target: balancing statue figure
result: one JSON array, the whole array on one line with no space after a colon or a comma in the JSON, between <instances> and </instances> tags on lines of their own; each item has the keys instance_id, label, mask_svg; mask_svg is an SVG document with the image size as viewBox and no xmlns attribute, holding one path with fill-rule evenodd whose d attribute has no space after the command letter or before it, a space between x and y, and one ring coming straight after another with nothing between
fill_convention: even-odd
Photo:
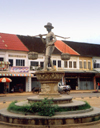
<instances>
[{"instance_id":1,"label":"balancing statue figure","mask_svg":"<svg viewBox=\"0 0 100 128\"><path fill-rule=\"evenodd\" d=\"M48 32L48 34L46 36L46 41L43 39L41 34L39 35L42 41L42 42L46 44L46 51L45 55L44 68L44 69L42 70L47 71L47 67L49 63L50 64L52 68L52 70L55 70L53 64L51 60L51 56L53 52L55 47L54 44L56 41L56 37L52 31L50 31L54 28L51 23L47 23L47 25L43 26L46 28Z\"/></svg>"}]
</instances>

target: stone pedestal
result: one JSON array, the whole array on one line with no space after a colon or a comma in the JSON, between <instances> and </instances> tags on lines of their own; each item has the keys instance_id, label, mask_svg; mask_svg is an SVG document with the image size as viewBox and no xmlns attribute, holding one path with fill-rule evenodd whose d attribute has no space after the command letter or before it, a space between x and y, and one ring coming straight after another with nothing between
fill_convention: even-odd
<instances>
[{"instance_id":1,"label":"stone pedestal","mask_svg":"<svg viewBox=\"0 0 100 128\"><path fill-rule=\"evenodd\" d=\"M55 71L39 71L35 73L37 77L38 81L39 80L41 84L41 93L40 91L39 96L48 97L60 97L60 93L58 93L58 82L61 81L62 78L64 74L63 72Z\"/></svg>"},{"instance_id":2,"label":"stone pedestal","mask_svg":"<svg viewBox=\"0 0 100 128\"><path fill-rule=\"evenodd\" d=\"M64 72L56 71L37 71L36 73L35 71L35 76L36 74L37 78L41 84L41 93L40 91L39 95L33 97L29 97L27 98L28 102L37 102L43 100L45 98L52 99L55 105L56 104L64 104L72 102L72 97L70 96L66 96L68 97L61 96L61 95L58 91L58 82L59 82L61 81L64 74Z\"/></svg>"}]
</instances>

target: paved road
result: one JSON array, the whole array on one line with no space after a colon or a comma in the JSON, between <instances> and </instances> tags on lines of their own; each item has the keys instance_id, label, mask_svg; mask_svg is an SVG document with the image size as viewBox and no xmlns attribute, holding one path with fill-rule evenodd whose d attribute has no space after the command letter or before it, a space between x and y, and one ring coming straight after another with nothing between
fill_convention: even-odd
<instances>
[{"instance_id":1,"label":"paved road","mask_svg":"<svg viewBox=\"0 0 100 128\"><path fill-rule=\"evenodd\" d=\"M26 98L29 97L36 95L37 94L32 94L28 95L30 94L26 95L22 95L18 94L20 95L16 94L18 95L10 95L6 96L5 94L5 96L1 96L0 98L0 102L9 102L17 100L19 101L28 99ZM71 93L70 96L74 97L72 98L77 98L90 97L100 97L100 93L94 93L90 92L92 93ZM67 96L67 94L62 94L65 95Z\"/></svg>"},{"instance_id":2,"label":"paved road","mask_svg":"<svg viewBox=\"0 0 100 128\"><path fill-rule=\"evenodd\" d=\"M89 97L98 97L99 96L100 98L100 93L95 93L91 92L89 93L71 93L70 95L74 98Z\"/></svg>"},{"instance_id":3,"label":"paved road","mask_svg":"<svg viewBox=\"0 0 100 128\"><path fill-rule=\"evenodd\" d=\"M18 101L25 100L28 98L26 97L34 96L34 94L32 95L17 95L13 96L15 95L11 96L12 95L8 96L1 96L0 98L0 102L8 102L18 100Z\"/></svg>"}]
</instances>

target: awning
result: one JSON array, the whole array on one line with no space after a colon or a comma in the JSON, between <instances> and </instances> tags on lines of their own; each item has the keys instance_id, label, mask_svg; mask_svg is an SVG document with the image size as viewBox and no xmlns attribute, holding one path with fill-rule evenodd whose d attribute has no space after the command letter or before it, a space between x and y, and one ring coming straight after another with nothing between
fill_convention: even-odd
<instances>
[{"instance_id":1,"label":"awning","mask_svg":"<svg viewBox=\"0 0 100 128\"><path fill-rule=\"evenodd\" d=\"M77 70L71 71L72 70L68 71L66 69L65 73L98 73L95 71L90 71L86 70L88 71L83 70L79 70L81 71Z\"/></svg>"},{"instance_id":2,"label":"awning","mask_svg":"<svg viewBox=\"0 0 100 128\"><path fill-rule=\"evenodd\" d=\"M4 71L0 72L0 76L18 76L22 77L25 76L29 76L33 77L34 75L30 73L21 73L9 72L2 72Z\"/></svg>"},{"instance_id":3,"label":"awning","mask_svg":"<svg viewBox=\"0 0 100 128\"><path fill-rule=\"evenodd\" d=\"M10 64L10 62L0 61L0 64Z\"/></svg>"},{"instance_id":4,"label":"awning","mask_svg":"<svg viewBox=\"0 0 100 128\"><path fill-rule=\"evenodd\" d=\"M69 69L62 69L64 70L60 70L58 71L62 71L66 73L97 73L97 71L93 70L83 70L75 69L77 70Z\"/></svg>"}]
</instances>

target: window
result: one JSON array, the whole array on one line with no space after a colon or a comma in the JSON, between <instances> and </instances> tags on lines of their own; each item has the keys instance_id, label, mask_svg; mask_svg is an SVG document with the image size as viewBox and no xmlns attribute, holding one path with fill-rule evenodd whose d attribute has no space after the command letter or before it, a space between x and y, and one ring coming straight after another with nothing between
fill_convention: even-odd
<instances>
[{"instance_id":1,"label":"window","mask_svg":"<svg viewBox=\"0 0 100 128\"><path fill-rule=\"evenodd\" d=\"M94 63L94 68L96 68L96 63Z\"/></svg>"},{"instance_id":2,"label":"window","mask_svg":"<svg viewBox=\"0 0 100 128\"><path fill-rule=\"evenodd\" d=\"M100 66L99 62L98 64L97 62L96 67L99 68Z\"/></svg>"},{"instance_id":3,"label":"window","mask_svg":"<svg viewBox=\"0 0 100 128\"><path fill-rule=\"evenodd\" d=\"M68 66L68 65L67 61L64 61L64 67L67 68Z\"/></svg>"},{"instance_id":4,"label":"window","mask_svg":"<svg viewBox=\"0 0 100 128\"><path fill-rule=\"evenodd\" d=\"M69 68L72 68L72 61L69 61Z\"/></svg>"},{"instance_id":5,"label":"window","mask_svg":"<svg viewBox=\"0 0 100 128\"><path fill-rule=\"evenodd\" d=\"M100 68L100 63L94 63L94 68Z\"/></svg>"},{"instance_id":6,"label":"window","mask_svg":"<svg viewBox=\"0 0 100 128\"><path fill-rule=\"evenodd\" d=\"M88 68L86 66L86 61L84 61L84 69Z\"/></svg>"},{"instance_id":7,"label":"window","mask_svg":"<svg viewBox=\"0 0 100 128\"><path fill-rule=\"evenodd\" d=\"M58 60L58 67L61 67L61 62L62 61Z\"/></svg>"},{"instance_id":8,"label":"window","mask_svg":"<svg viewBox=\"0 0 100 128\"><path fill-rule=\"evenodd\" d=\"M38 66L38 62L36 61L31 61L31 66Z\"/></svg>"},{"instance_id":9,"label":"window","mask_svg":"<svg viewBox=\"0 0 100 128\"><path fill-rule=\"evenodd\" d=\"M53 60L53 65L56 65L56 60Z\"/></svg>"},{"instance_id":10,"label":"window","mask_svg":"<svg viewBox=\"0 0 100 128\"><path fill-rule=\"evenodd\" d=\"M88 69L91 69L91 62L88 62Z\"/></svg>"},{"instance_id":11,"label":"window","mask_svg":"<svg viewBox=\"0 0 100 128\"><path fill-rule=\"evenodd\" d=\"M75 60L73 63L73 67L76 68L77 67L76 62Z\"/></svg>"},{"instance_id":12,"label":"window","mask_svg":"<svg viewBox=\"0 0 100 128\"><path fill-rule=\"evenodd\" d=\"M9 66L13 66L13 59L9 59L10 64L9 65Z\"/></svg>"},{"instance_id":13,"label":"window","mask_svg":"<svg viewBox=\"0 0 100 128\"><path fill-rule=\"evenodd\" d=\"M4 61L4 58L0 57L0 61Z\"/></svg>"},{"instance_id":14,"label":"window","mask_svg":"<svg viewBox=\"0 0 100 128\"><path fill-rule=\"evenodd\" d=\"M82 61L79 61L79 67L82 68Z\"/></svg>"},{"instance_id":15,"label":"window","mask_svg":"<svg viewBox=\"0 0 100 128\"><path fill-rule=\"evenodd\" d=\"M22 60L16 59L16 66L25 66L25 60Z\"/></svg>"}]
</instances>

